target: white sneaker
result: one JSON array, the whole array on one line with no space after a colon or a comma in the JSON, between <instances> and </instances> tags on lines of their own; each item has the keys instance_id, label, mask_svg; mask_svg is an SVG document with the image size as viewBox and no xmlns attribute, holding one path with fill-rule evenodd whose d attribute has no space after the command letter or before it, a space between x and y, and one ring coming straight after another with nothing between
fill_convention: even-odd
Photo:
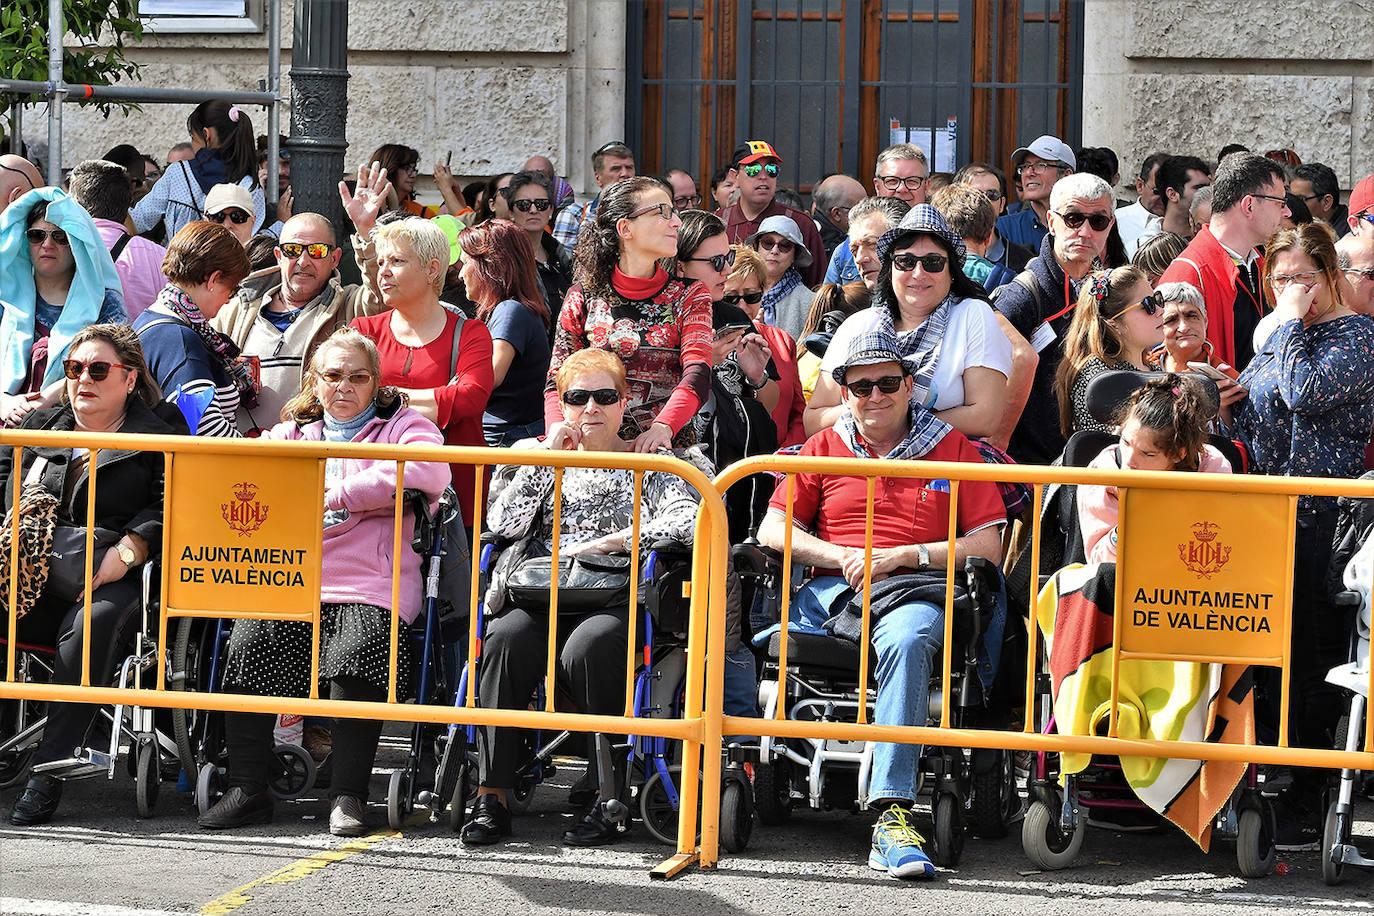
<instances>
[{"instance_id":1,"label":"white sneaker","mask_svg":"<svg viewBox=\"0 0 1374 916\"><path fill-rule=\"evenodd\" d=\"M333 799L328 829L333 836L362 836L367 832L362 801L354 796L340 796Z\"/></svg>"}]
</instances>

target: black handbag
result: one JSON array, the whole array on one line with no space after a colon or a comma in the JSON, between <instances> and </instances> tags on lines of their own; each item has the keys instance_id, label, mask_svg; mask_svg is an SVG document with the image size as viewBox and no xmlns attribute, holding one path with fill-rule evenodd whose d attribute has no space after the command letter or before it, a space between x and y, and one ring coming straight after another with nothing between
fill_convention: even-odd
<instances>
[{"instance_id":1,"label":"black handbag","mask_svg":"<svg viewBox=\"0 0 1374 916\"><path fill-rule=\"evenodd\" d=\"M582 613L614 607L617 602L627 600L629 591L630 557L623 555L584 554L573 557L560 556L558 564L558 612L563 613ZM527 556L510 575L507 586L510 604L531 611L548 611L550 603L551 556Z\"/></svg>"},{"instance_id":2,"label":"black handbag","mask_svg":"<svg viewBox=\"0 0 1374 916\"><path fill-rule=\"evenodd\" d=\"M85 592L85 571L86 527L58 522L54 527L48 574L43 594L73 603ZM121 532L94 525L92 575L98 571L105 554L120 538Z\"/></svg>"}]
</instances>

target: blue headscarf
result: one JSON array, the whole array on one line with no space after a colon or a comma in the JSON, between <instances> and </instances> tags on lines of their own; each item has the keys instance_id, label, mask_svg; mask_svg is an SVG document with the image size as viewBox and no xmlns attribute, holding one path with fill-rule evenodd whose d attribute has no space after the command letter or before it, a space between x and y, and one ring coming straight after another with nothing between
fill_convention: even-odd
<instances>
[{"instance_id":1,"label":"blue headscarf","mask_svg":"<svg viewBox=\"0 0 1374 916\"><path fill-rule=\"evenodd\" d=\"M107 289L122 293L122 285L108 251L90 215L60 188L46 187L28 191L0 214L0 327L0 390L17 395L27 376L34 337L37 296L28 242L25 236L27 216L34 207L47 200L46 220L67 232L75 262L75 273L68 296L56 325L51 330L44 386L58 379L73 336L98 320Z\"/></svg>"}]
</instances>

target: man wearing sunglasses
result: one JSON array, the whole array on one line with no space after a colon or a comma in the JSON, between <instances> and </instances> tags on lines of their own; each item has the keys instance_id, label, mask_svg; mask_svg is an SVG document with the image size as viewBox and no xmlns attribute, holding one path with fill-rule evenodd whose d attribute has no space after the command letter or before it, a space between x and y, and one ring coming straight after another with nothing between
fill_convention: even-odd
<instances>
[{"instance_id":1,"label":"man wearing sunglasses","mask_svg":"<svg viewBox=\"0 0 1374 916\"><path fill-rule=\"evenodd\" d=\"M206 196L204 210L205 219L223 226L246 247L253 234L255 209L253 200L248 189L240 185L227 183L213 186Z\"/></svg>"},{"instance_id":2,"label":"man wearing sunglasses","mask_svg":"<svg viewBox=\"0 0 1374 916\"><path fill-rule=\"evenodd\" d=\"M1076 157L1069 146L1056 137L1045 135L1037 138L1027 146L1014 151L1012 158L1022 192L1023 208L1000 218L997 224L998 232L1006 239L1016 244L1038 249L1045 235L1051 231L1048 221L1051 192L1058 181L1077 170Z\"/></svg>"},{"instance_id":3,"label":"man wearing sunglasses","mask_svg":"<svg viewBox=\"0 0 1374 916\"><path fill-rule=\"evenodd\" d=\"M237 417L238 428L247 432L275 425L286 401L299 391L310 354L323 341L357 317L376 314L384 307L366 284L343 286L337 269L342 255L332 223L319 213L297 213L284 223L276 249L277 265L251 274L212 322L216 329L230 337L244 356L257 360L261 388L258 405L250 413L241 407ZM371 195L372 206L380 206L386 195Z\"/></svg>"},{"instance_id":4,"label":"man wearing sunglasses","mask_svg":"<svg viewBox=\"0 0 1374 916\"><path fill-rule=\"evenodd\" d=\"M1348 307L1359 314L1374 315L1374 236L1362 238L1349 233L1336 244L1338 266L1349 288L1344 297Z\"/></svg>"},{"instance_id":5,"label":"man wearing sunglasses","mask_svg":"<svg viewBox=\"0 0 1374 916\"><path fill-rule=\"evenodd\" d=\"M12 154L0 155L0 213L19 197L31 190L43 186L44 182L36 167L25 158Z\"/></svg>"},{"instance_id":6,"label":"man wearing sunglasses","mask_svg":"<svg viewBox=\"0 0 1374 916\"><path fill-rule=\"evenodd\" d=\"M736 203L716 212L726 226L728 240L733 244L745 243L748 238L757 233L760 225L768 217L781 215L789 217L800 229L805 246L811 254L810 263L799 271L805 285L812 289L822 281L826 263L824 243L814 221L802 211L788 206L775 199L782 160L770 143L763 140L750 140L736 149L733 157L734 171L739 187L739 196Z\"/></svg>"},{"instance_id":7,"label":"man wearing sunglasses","mask_svg":"<svg viewBox=\"0 0 1374 916\"><path fill-rule=\"evenodd\" d=\"M1212 216L1208 226L1204 226L1159 279L1159 283L1184 282L1202 292L1208 317L1207 335L1217 358L1243 371L1254 354L1253 336L1261 318L1269 310L1259 280L1264 261L1257 249L1276 231L1288 210L1285 195L1286 172L1280 163L1252 153L1235 153L1222 160L1212 184Z\"/></svg>"},{"instance_id":8,"label":"man wearing sunglasses","mask_svg":"<svg viewBox=\"0 0 1374 916\"><path fill-rule=\"evenodd\" d=\"M592 155L593 178L598 188L603 188L623 179L637 175L634 154L623 141L612 141L598 148ZM599 192L589 203L570 203L558 210L552 229L553 237L570 251L575 250L578 234L583 223L595 216L600 198Z\"/></svg>"},{"instance_id":9,"label":"man wearing sunglasses","mask_svg":"<svg viewBox=\"0 0 1374 916\"><path fill-rule=\"evenodd\" d=\"M1054 380L1063 351L1063 339L1070 326L1082 281L1101 260L1114 217L1113 189L1101 177L1084 172L1059 180L1051 193L1047 212L1050 232L1040 243L1039 253L1015 279L994 292L994 305L1036 352L1037 360L1023 362L1007 381L1008 406L1003 415L1002 428L992 441L1008 441L1007 450L1018 462L1047 465L1061 454L1066 440L1060 430Z\"/></svg>"},{"instance_id":10,"label":"man wearing sunglasses","mask_svg":"<svg viewBox=\"0 0 1374 916\"><path fill-rule=\"evenodd\" d=\"M1351 235L1364 238L1374 238L1374 175L1370 175L1358 182L1352 192L1348 204L1349 216L1347 220Z\"/></svg>"},{"instance_id":11,"label":"man wearing sunglasses","mask_svg":"<svg viewBox=\"0 0 1374 916\"><path fill-rule=\"evenodd\" d=\"M969 555L999 562L1005 509L994 483L967 481L960 484L953 558L948 555L950 501L949 482L915 477L878 478L871 526L866 523L867 478L799 472L793 480L792 564L814 566L817 575L802 587L792 605L793 616L819 628L833 617L837 633L862 633L859 614L865 586L865 541L872 532L870 638L876 662L875 724L926 726L931 667L944 633L943 581L949 563L960 569ZM849 412L806 441L802 456L982 463L978 453L966 438L913 400L912 368L900 354L898 342L890 331L878 330L856 337L833 374ZM921 751L915 744L874 744L866 805L879 811L867 864L898 878L930 878L936 873L912 821ZM758 533L759 541L772 549L784 549L789 481L780 481ZM917 590L938 596L924 601L912 594Z\"/></svg>"}]
</instances>

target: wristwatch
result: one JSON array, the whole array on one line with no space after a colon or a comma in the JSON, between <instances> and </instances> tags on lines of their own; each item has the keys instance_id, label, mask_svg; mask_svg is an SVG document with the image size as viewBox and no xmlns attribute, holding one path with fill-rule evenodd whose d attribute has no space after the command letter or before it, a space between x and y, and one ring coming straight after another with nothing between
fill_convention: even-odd
<instances>
[{"instance_id":1,"label":"wristwatch","mask_svg":"<svg viewBox=\"0 0 1374 916\"><path fill-rule=\"evenodd\" d=\"M930 555L929 550L925 544L917 544L918 560L918 570L926 570L930 568Z\"/></svg>"},{"instance_id":2,"label":"wristwatch","mask_svg":"<svg viewBox=\"0 0 1374 916\"><path fill-rule=\"evenodd\" d=\"M127 567L131 568L135 565L136 555L134 551L122 542L117 542L115 546L115 550L119 558Z\"/></svg>"}]
</instances>

